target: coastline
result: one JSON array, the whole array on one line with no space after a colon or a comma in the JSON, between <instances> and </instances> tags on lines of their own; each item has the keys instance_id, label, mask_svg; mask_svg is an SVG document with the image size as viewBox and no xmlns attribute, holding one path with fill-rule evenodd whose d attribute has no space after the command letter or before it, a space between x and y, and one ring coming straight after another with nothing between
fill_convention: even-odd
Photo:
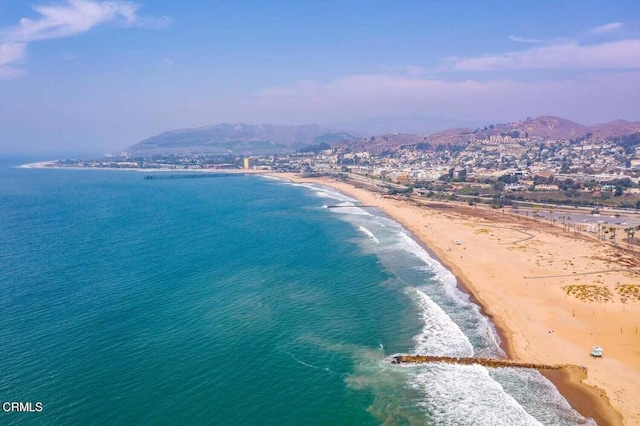
<instances>
[{"instance_id":1,"label":"coastline","mask_svg":"<svg viewBox=\"0 0 640 426\"><path fill-rule=\"evenodd\" d=\"M587 303L564 293L563 284L571 284L571 272L580 275L599 273L588 277L581 276L581 281L605 285L612 289L617 284L640 283L640 274L632 271L620 272L621 265L628 269L635 258L634 268L640 267L640 257L636 251L630 260L607 244L588 237L567 235L561 228L492 210L452 203L390 197L353 184L326 178L303 178L296 174L259 171L262 176L302 183L312 183L333 188L367 205L374 206L399 223L411 233L412 237L455 276L458 288L468 294L486 316L491 319L500 337L500 345L510 359L524 362L586 366L588 375L570 367L548 374L541 371L576 410L584 416L593 418L599 425L640 424L640 333L640 298L629 303L607 300ZM593 359L588 354L593 343L605 347L605 358ZM521 243L523 229L535 234L534 240ZM100 169L107 170L148 171L140 169Z\"/></svg>"},{"instance_id":2,"label":"coastline","mask_svg":"<svg viewBox=\"0 0 640 426\"><path fill-rule=\"evenodd\" d=\"M15 168L26 169L44 169L67 170L87 170L110 171L138 172L151 173L165 173L169 172L176 173L199 173L222 174L246 174L267 175L274 172L264 170L244 169L226 169L204 168L151 168L129 167L92 167L70 166L62 166L56 165L58 160L45 161L32 163L27 163L14 166Z\"/></svg>"},{"instance_id":3,"label":"coastline","mask_svg":"<svg viewBox=\"0 0 640 426\"><path fill-rule=\"evenodd\" d=\"M514 222L515 218L488 210L437 203L422 203L390 197L347 183L324 178L303 178L291 173L272 175L299 183L314 183L333 188L367 205L375 206L399 223L442 264L455 275L459 289L465 292L480 306L482 313L491 319L499 335L501 346L509 358L517 361L586 366L587 373L580 367L543 372L576 411L595 420L599 425L638 424L640 418L635 407L640 406L640 362L635 358L634 343L623 343L621 358L614 359L607 353L603 359L592 359L589 354L593 337L580 348L575 344L594 334L588 327L599 321L595 310L608 308L568 299L562 287L566 280L543 281L543 288L550 288L547 292L540 292L539 280L530 286L538 290L534 293L529 291L529 282L521 275L538 276L560 275L570 261L572 268L598 270L605 254L593 250L607 250L606 245L590 242L585 258L593 259L589 265L580 262L567 246L569 259L561 258L541 265L538 244L551 243L561 250L571 236L555 235L561 232L551 226L530 221ZM620 321L619 309L627 319L614 324L609 328L623 330L640 317L638 302L629 304L619 303L609 308ZM600 274L592 278L597 282L619 283L621 278L629 282L629 275L620 271L616 274ZM522 231L496 225L510 225L514 228L536 233L533 242L515 244L504 241L522 238L513 233ZM606 348L613 348L614 333L597 328L598 333ZM629 336L629 342L640 341L638 334ZM576 240L573 245L587 246L586 241ZM569 324L572 318L579 318L576 324ZM586 315L593 310L593 319ZM537 257L526 252L536 252Z\"/></svg>"}]
</instances>

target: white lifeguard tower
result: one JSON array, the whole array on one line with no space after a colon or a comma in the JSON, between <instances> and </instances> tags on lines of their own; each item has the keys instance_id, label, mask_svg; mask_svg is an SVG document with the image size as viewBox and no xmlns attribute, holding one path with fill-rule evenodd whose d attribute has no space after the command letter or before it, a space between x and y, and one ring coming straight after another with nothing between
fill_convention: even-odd
<instances>
[{"instance_id":1,"label":"white lifeguard tower","mask_svg":"<svg viewBox=\"0 0 640 426\"><path fill-rule=\"evenodd\" d=\"M603 355L603 349L599 346L594 346L591 351L591 356L594 357L602 357Z\"/></svg>"}]
</instances>

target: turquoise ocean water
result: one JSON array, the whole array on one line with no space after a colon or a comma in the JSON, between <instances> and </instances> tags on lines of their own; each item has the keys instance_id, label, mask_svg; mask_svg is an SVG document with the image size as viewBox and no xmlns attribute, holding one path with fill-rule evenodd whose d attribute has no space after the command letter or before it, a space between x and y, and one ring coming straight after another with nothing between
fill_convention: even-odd
<instances>
[{"instance_id":1,"label":"turquoise ocean water","mask_svg":"<svg viewBox=\"0 0 640 426\"><path fill-rule=\"evenodd\" d=\"M0 401L42 402L42 413L0 413L0 424L295 424L314 425L349 424L554 425L593 424L573 411L552 385L535 371L447 365L411 367L390 365L384 357L400 352L469 356L502 356L493 326L455 285L455 278L427 254L402 227L374 209L353 207L356 201L326 188L293 184L264 176L170 180L144 180L141 172L82 170L52 170L12 168L16 161L2 160L0 174Z\"/></svg>"}]
</instances>

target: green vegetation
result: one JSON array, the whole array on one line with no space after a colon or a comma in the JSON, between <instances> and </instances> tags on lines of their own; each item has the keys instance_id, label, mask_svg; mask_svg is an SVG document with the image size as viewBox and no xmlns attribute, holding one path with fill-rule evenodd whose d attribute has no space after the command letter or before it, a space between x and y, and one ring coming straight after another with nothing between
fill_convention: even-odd
<instances>
[{"instance_id":1,"label":"green vegetation","mask_svg":"<svg viewBox=\"0 0 640 426\"><path fill-rule=\"evenodd\" d=\"M302 148L297 152L303 153L310 152L316 154L317 154L322 151L326 150L331 149L331 146L327 143L322 143L316 144L307 146L307 147Z\"/></svg>"}]
</instances>

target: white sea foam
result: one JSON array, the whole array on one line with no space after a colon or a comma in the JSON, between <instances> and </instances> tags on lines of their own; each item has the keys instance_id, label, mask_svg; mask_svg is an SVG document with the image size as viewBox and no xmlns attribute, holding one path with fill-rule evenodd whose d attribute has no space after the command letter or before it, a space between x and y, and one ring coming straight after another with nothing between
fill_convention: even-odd
<instances>
[{"instance_id":1,"label":"white sea foam","mask_svg":"<svg viewBox=\"0 0 640 426\"><path fill-rule=\"evenodd\" d=\"M327 189L315 187L314 188L318 194L320 193L325 194L331 197L332 198L342 201L353 203L358 203L359 201L358 200L341 193L336 191L334 191Z\"/></svg>"},{"instance_id":2,"label":"white sea foam","mask_svg":"<svg viewBox=\"0 0 640 426\"><path fill-rule=\"evenodd\" d=\"M256 174L256 176L258 176L264 179L280 181L282 181L285 179L275 176L260 174Z\"/></svg>"},{"instance_id":3,"label":"white sea foam","mask_svg":"<svg viewBox=\"0 0 640 426\"><path fill-rule=\"evenodd\" d=\"M420 333L413 338L416 344L415 349L416 353L428 355L462 357L472 357L474 353L473 347L468 338L446 313L423 292L414 288L407 290L414 294L418 305L423 309L421 315L424 325Z\"/></svg>"},{"instance_id":4,"label":"white sea foam","mask_svg":"<svg viewBox=\"0 0 640 426\"><path fill-rule=\"evenodd\" d=\"M505 355L500 346L500 340L493 324L489 322L485 316L481 314L479 306L471 302L468 295L459 290L457 286L457 280L455 276L441 264L429 255L427 251L403 230L399 234L399 240L398 247L412 254L423 262L424 262L426 270L434 275L432 279L441 284L442 287L449 300L457 305L470 310L477 319L475 333L480 336L491 346L489 354L482 354L483 356L492 355Z\"/></svg>"},{"instance_id":5,"label":"white sea foam","mask_svg":"<svg viewBox=\"0 0 640 426\"><path fill-rule=\"evenodd\" d=\"M489 425L493 426L502 425L541 425L541 423L528 413L515 399L505 392L502 386L490 377L487 369L483 366L475 365L466 366L449 364L434 364L427 366L415 367L415 372L409 374L413 376L411 386L425 395L422 405L431 413L433 424L478 425Z\"/></svg>"},{"instance_id":6,"label":"white sea foam","mask_svg":"<svg viewBox=\"0 0 640 426\"><path fill-rule=\"evenodd\" d=\"M362 216L371 216L371 213L368 212L357 206L351 205L341 205L345 203L340 203L340 205L332 207L332 212L342 214Z\"/></svg>"},{"instance_id":7,"label":"white sea foam","mask_svg":"<svg viewBox=\"0 0 640 426\"><path fill-rule=\"evenodd\" d=\"M372 232L363 226L359 225L358 229L365 234L377 244L379 244L379 241Z\"/></svg>"},{"instance_id":8,"label":"white sea foam","mask_svg":"<svg viewBox=\"0 0 640 426\"><path fill-rule=\"evenodd\" d=\"M333 197L330 195L323 192L317 191L313 194L321 198L328 198L335 199L335 197Z\"/></svg>"},{"instance_id":9,"label":"white sea foam","mask_svg":"<svg viewBox=\"0 0 640 426\"><path fill-rule=\"evenodd\" d=\"M491 323L481 314L478 306L470 301L469 296L458 289L456 277L433 258L429 254L421 245L411 238L403 227L391 219L383 216L373 215L366 217L355 215L342 216L361 232L372 238L363 228L370 232L374 229L377 242L375 246L368 245L363 246L363 250L375 252L389 270L399 276L408 286L420 289L424 284L430 288L423 288L425 294L435 291L441 295L436 302L430 299L433 306L437 306L445 317L449 316L438 304L444 299L448 305L458 306L462 308L455 319L448 318L449 323L454 324L459 321L458 328L465 326L460 333L466 333L473 337L475 343L480 339L483 343L479 346L477 355L484 356L500 356L504 354L499 346L499 339ZM407 274L407 268L415 270L419 274ZM416 342L426 337L421 334L415 337ZM422 310L431 308L420 305ZM336 210L348 210L341 207ZM419 296L415 302L420 303ZM442 340L446 340L446 336L442 336Z\"/></svg>"},{"instance_id":10,"label":"white sea foam","mask_svg":"<svg viewBox=\"0 0 640 426\"><path fill-rule=\"evenodd\" d=\"M309 184L305 183L301 184L297 183L290 183L291 185L311 189L316 196L324 198L331 198L340 201L349 202L353 204L359 201L344 194L327 187L320 186L313 184Z\"/></svg>"},{"instance_id":11,"label":"white sea foam","mask_svg":"<svg viewBox=\"0 0 640 426\"><path fill-rule=\"evenodd\" d=\"M338 203L334 205L331 210L334 213L363 216L371 216L371 213L367 212L357 205L359 201L339 192L326 187L319 186L312 184L301 184L291 183L292 185L307 188L312 190L314 195L321 198L327 198L336 200Z\"/></svg>"},{"instance_id":12,"label":"white sea foam","mask_svg":"<svg viewBox=\"0 0 640 426\"><path fill-rule=\"evenodd\" d=\"M551 382L534 369L497 368L488 370L489 375L495 380L502 385L506 392L519 402L526 410L544 424L561 425L585 425L596 426L595 420L584 417L575 411L558 391Z\"/></svg>"},{"instance_id":13,"label":"white sea foam","mask_svg":"<svg viewBox=\"0 0 640 426\"><path fill-rule=\"evenodd\" d=\"M399 232L399 247L412 254L425 263L431 272L435 274L436 279L441 283L450 296L458 298L456 293L457 287L457 281L455 276L441 264L431 257L424 248L405 232Z\"/></svg>"}]
</instances>

